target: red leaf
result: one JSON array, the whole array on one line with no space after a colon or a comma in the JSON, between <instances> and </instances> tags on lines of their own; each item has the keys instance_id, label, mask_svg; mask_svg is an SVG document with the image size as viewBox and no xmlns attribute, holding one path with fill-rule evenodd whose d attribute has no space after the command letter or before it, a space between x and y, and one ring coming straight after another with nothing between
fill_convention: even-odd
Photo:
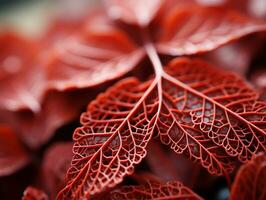
<instances>
[{"instance_id":1,"label":"red leaf","mask_svg":"<svg viewBox=\"0 0 266 200\"><path fill-rule=\"evenodd\" d=\"M141 26L136 29L132 26L135 41L141 42L144 50L150 59L155 72L155 79L142 83L136 79L127 79L117 84L90 104L87 111L81 118L82 127L77 129L74 134L74 155L71 166L68 172L68 182L66 186L58 195L58 199L70 198L75 199L85 198L92 194L100 192L121 182L124 176L132 173L135 164L139 163L146 154L145 148L155 128L157 129L162 142L168 145L177 153L185 155L194 161L201 163L210 173L228 176L228 172L232 170L237 159L245 163L252 155L265 149L265 103L258 102L256 93L242 80L236 75L217 70L203 61L183 59L176 60L167 67L163 69L158 53L174 55L193 54L212 50L231 41L252 33L266 30L266 25L225 9L206 8L195 6L183 9L174 9L170 14L166 14L161 26L145 28L154 16L148 13L144 24L131 16L136 16L134 9L139 11L140 6L149 1L143 1L135 8L131 7L129 2L122 3L118 2L110 2L123 13L130 8L130 17L121 14L119 19L135 24L140 22ZM100 40L94 37L89 41L105 48L107 43L112 52L115 43L109 40L114 38L113 32L121 34L129 40L122 29L126 24L118 25L108 21L105 17L96 20L105 26L101 30L108 30ZM77 87L81 75L68 86ZM137 46L133 46L129 52L144 51ZM91 86L86 75L86 81L83 87ZM94 57L93 52L87 52L85 56ZM104 76L99 76L99 83L105 80ZM64 89L69 88L63 83L60 87ZM150 9L151 13L155 12L157 7L155 3L155 9ZM117 58L108 53L109 59ZM129 55L128 51L124 50L122 54L124 59L124 52ZM118 77L115 73L111 73L113 78ZM95 33L95 27L90 24L88 29L92 26ZM92 34L87 30L86 34ZM72 45L70 51L74 51ZM85 47L91 48L90 44ZM101 46L103 40L105 45ZM130 46L127 42L126 46Z\"/></svg>"},{"instance_id":2,"label":"red leaf","mask_svg":"<svg viewBox=\"0 0 266 200\"><path fill-rule=\"evenodd\" d=\"M176 200L178 199L183 200L181 199L194 200L201 200L202 198L200 197L188 188L179 182L176 181L168 182L164 184L159 182L148 180L144 185L136 186L125 186L119 189L117 189L111 192L109 199L112 200L124 200L145 199L149 200L171 199Z\"/></svg>"},{"instance_id":3,"label":"red leaf","mask_svg":"<svg viewBox=\"0 0 266 200\"><path fill-rule=\"evenodd\" d=\"M0 104L0 108L9 110L14 111L22 109L28 108L36 112L40 110L40 106L39 102L43 94L44 90L43 79L44 79L43 74L38 66L34 65L33 61L36 56L38 51L37 44L32 41L26 39L16 35L12 33L5 33L0 36Z\"/></svg>"},{"instance_id":4,"label":"red leaf","mask_svg":"<svg viewBox=\"0 0 266 200\"><path fill-rule=\"evenodd\" d=\"M107 187L112 187L121 182L124 176L132 173L134 165L139 163L146 153L145 148L154 130L156 124L162 142L170 147L177 153L186 155L192 160L199 162L212 174L225 175L231 171L237 158L243 162L249 160L253 154L265 150L265 144L266 140L265 127L266 104L257 101L257 94L240 78L236 75L222 70L218 70L201 60L177 59L173 61L163 70L153 47L148 46L147 51L155 67L156 73L155 79L144 83L132 78L120 82L108 90L89 105L87 112L81 116L82 127L77 129L74 134L74 156L72 160L72 165L68 172L69 183L59 194L58 199L70 198L75 199L83 198L101 191Z\"/></svg>"},{"instance_id":5,"label":"red leaf","mask_svg":"<svg viewBox=\"0 0 266 200\"><path fill-rule=\"evenodd\" d=\"M15 172L23 167L27 164L29 163L29 158L27 153L18 139L14 132L8 127L2 124L0 124L0 150L1 154L0 161L0 176L5 176L13 174Z\"/></svg>"},{"instance_id":6,"label":"red leaf","mask_svg":"<svg viewBox=\"0 0 266 200\"><path fill-rule=\"evenodd\" d=\"M58 44L52 53L49 62L46 66L47 75L50 82L50 87L59 90L64 90L72 88L80 88L91 87L122 76L134 68L144 55L142 50L138 48L136 44L126 35L124 31L112 26L111 22L102 14L96 13L86 23L86 24L80 33L67 38Z\"/></svg>"},{"instance_id":7,"label":"red leaf","mask_svg":"<svg viewBox=\"0 0 266 200\"><path fill-rule=\"evenodd\" d=\"M144 27L149 25L149 24L153 19L156 15L161 6L165 1L163 0L126 0L128 1L120 0L105 0L107 10L110 17L116 20L118 19L130 24L133 24L138 25Z\"/></svg>"},{"instance_id":8,"label":"red leaf","mask_svg":"<svg viewBox=\"0 0 266 200\"><path fill-rule=\"evenodd\" d=\"M265 153L261 153L259 154L254 156L251 161L242 166L241 167L238 172L230 194L230 200L239 200L237 199L246 200L261 200L266 199L266 181L265 183L266 177L266 157Z\"/></svg>"},{"instance_id":9,"label":"red leaf","mask_svg":"<svg viewBox=\"0 0 266 200\"><path fill-rule=\"evenodd\" d=\"M151 28L151 33L147 36L156 35L153 41L157 41L157 48L160 53L174 55L180 55L195 54L212 50L231 41L252 33L266 30L266 26L262 23L240 15L237 13L221 9L198 7L200 6L191 6L180 9L180 5L185 3L168 3L159 12L163 19L161 23L155 20L156 23L149 26L147 30L131 27L130 31L124 26L118 25L106 17L102 11L97 11L91 14L84 26L78 33L60 42L50 53L49 61L45 65L47 76L49 80L49 88L60 90L91 87L120 77L133 69L145 54L140 46L145 45L146 40L142 38L142 33ZM148 25L153 16L151 13L157 13L163 1L153 1L145 0L136 2L115 0L107 1L109 13L117 9L124 13L119 16L124 20ZM141 9L152 6L146 12L142 12ZM134 18L133 16L142 18L140 19ZM133 43L136 41L142 45ZM123 16L126 12L128 15ZM176 7L179 9L172 9ZM139 20L143 22L134 21Z\"/></svg>"},{"instance_id":10,"label":"red leaf","mask_svg":"<svg viewBox=\"0 0 266 200\"><path fill-rule=\"evenodd\" d=\"M166 70L167 74L164 76L163 85L163 93L164 99L159 122L159 134L163 143L170 145L172 149L179 153L186 153L191 159L202 160L201 164L209 170L210 172L220 174L232 167L228 158L238 156L239 160L244 162L251 158L253 154L265 149L266 137L264 127L265 124L266 104L262 102L257 102L257 95L241 78L234 74L224 71L217 70L205 62L199 60L177 59L170 63Z\"/></svg>"},{"instance_id":11,"label":"red leaf","mask_svg":"<svg viewBox=\"0 0 266 200\"><path fill-rule=\"evenodd\" d=\"M47 188L52 199L55 199L56 195L62 187L64 183L65 179L65 175L69 166L70 166L72 155L72 146L73 146L72 142L69 142L65 143L57 143L50 147L45 153L42 168L44 181Z\"/></svg>"},{"instance_id":12,"label":"red leaf","mask_svg":"<svg viewBox=\"0 0 266 200\"><path fill-rule=\"evenodd\" d=\"M154 122L155 118L154 113L157 109L156 98L157 94L152 92L153 88L147 89L150 83L142 84L136 79L131 78L117 84L99 97L89 105L87 113L84 113L81 118L81 122L84 126L76 130L73 136L75 143L73 149L74 155L71 168L68 171L68 184L60 193L58 197L60 199L68 198L77 199L83 198L101 191L107 186L114 186L121 181L125 175L133 173L133 166L141 161L146 154L145 148L154 128Z\"/></svg>"},{"instance_id":13,"label":"red leaf","mask_svg":"<svg viewBox=\"0 0 266 200\"><path fill-rule=\"evenodd\" d=\"M163 21L159 31L157 48L160 53L174 55L172 56L189 55L203 52L210 51L218 47L231 41L252 33L266 30L266 26L265 23L260 22L241 15L236 12L223 9L194 6L187 6L189 7L175 9L167 15Z\"/></svg>"},{"instance_id":14,"label":"red leaf","mask_svg":"<svg viewBox=\"0 0 266 200\"><path fill-rule=\"evenodd\" d=\"M82 109L90 98L91 92L85 91L77 91L75 92L62 93L56 92L52 92L47 95L42 104L41 111L37 113L33 113L29 111L23 111L18 113L6 112L0 112L0 120L11 125L17 130L19 135L24 142L31 148L36 149L47 142L50 138L54 135L55 131L63 125L77 118ZM73 106L73 99L75 99L75 103Z\"/></svg>"},{"instance_id":15,"label":"red leaf","mask_svg":"<svg viewBox=\"0 0 266 200\"><path fill-rule=\"evenodd\" d=\"M22 200L48 200L48 196L42 191L33 187L30 186L26 188L23 194Z\"/></svg>"}]
</instances>

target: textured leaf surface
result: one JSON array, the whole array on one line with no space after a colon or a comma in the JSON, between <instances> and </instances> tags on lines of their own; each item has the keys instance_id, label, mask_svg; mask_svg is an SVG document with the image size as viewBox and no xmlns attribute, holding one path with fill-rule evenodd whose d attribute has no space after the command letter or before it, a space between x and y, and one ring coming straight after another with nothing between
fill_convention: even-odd
<instances>
[{"instance_id":1,"label":"textured leaf surface","mask_svg":"<svg viewBox=\"0 0 266 200\"><path fill-rule=\"evenodd\" d=\"M23 194L22 200L48 200L48 196L41 190L38 189L31 186L30 186L26 188Z\"/></svg>"},{"instance_id":2,"label":"textured leaf surface","mask_svg":"<svg viewBox=\"0 0 266 200\"><path fill-rule=\"evenodd\" d=\"M30 160L26 151L23 147L22 145L13 131L8 127L2 124L0 124L0 176L5 176L10 175L25 166L29 161Z\"/></svg>"},{"instance_id":3,"label":"textured leaf surface","mask_svg":"<svg viewBox=\"0 0 266 200\"><path fill-rule=\"evenodd\" d=\"M119 29L112 25L110 21L102 14L97 13L87 21L82 29L76 34L67 38L56 45L55 49L51 53L50 59L46 66L47 75L50 83L49 87L58 89L59 90L64 90L74 88L82 88L91 87L122 76L134 68L143 56L143 51L137 47L137 46L126 34L122 29Z\"/></svg>"},{"instance_id":4,"label":"textured leaf surface","mask_svg":"<svg viewBox=\"0 0 266 200\"><path fill-rule=\"evenodd\" d=\"M236 12L223 9L201 7L195 6L191 6L180 9L179 7L166 16L162 22L160 31L157 39L158 41L157 48L160 53L174 55L172 56L189 55L212 50L231 41L252 33L266 30L265 24L261 22L255 21L247 17L241 15Z\"/></svg>"},{"instance_id":5,"label":"textured leaf surface","mask_svg":"<svg viewBox=\"0 0 266 200\"><path fill-rule=\"evenodd\" d=\"M266 199L266 181L265 183L266 177L266 158L265 153L260 153L252 158L252 160L247 163L240 168L237 174L234 184L233 184L230 196L230 200L239 200L237 199L246 200L261 200Z\"/></svg>"},{"instance_id":6,"label":"textured leaf surface","mask_svg":"<svg viewBox=\"0 0 266 200\"><path fill-rule=\"evenodd\" d=\"M50 147L45 153L43 162L42 167L43 176L45 184L49 192L50 197L55 200L56 195L62 187L64 183L67 170L70 165L72 157L72 149L73 143L71 142L66 142L64 143L60 142L62 143L57 143Z\"/></svg>"},{"instance_id":7,"label":"textured leaf surface","mask_svg":"<svg viewBox=\"0 0 266 200\"><path fill-rule=\"evenodd\" d=\"M109 16L114 19L118 19L130 24L135 24L144 27L148 25L152 20L155 16L163 2L166 2L163 0L126 0L128 1L120 0L105 0L106 5Z\"/></svg>"},{"instance_id":8,"label":"textured leaf surface","mask_svg":"<svg viewBox=\"0 0 266 200\"><path fill-rule=\"evenodd\" d=\"M34 60L38 51L38 47L34 42L22 37L16 35L12 33L3 33L0 37L0 108L3 109L14 111L27 108L32 110L36 112L40 110L40 100L44 91L43 84L43 79L41 69L37 66L33 64L33 60Z\"/></svg>"},{"instance_id":9,"label":"textured leaf surface","mask_svg":"<svg viewBox=\"0 0 266 200\"><path fill-rule=\"evenodd\" d=\"M75 143L73 148L74 156L72 161L72 165L68 172L68 184L61 192L58 197L60 199L70 198L75 199L80 199L101 191L108 186L114 186L121 181L125 175L133 173L133 166L141 161L146 153L145 147L150 138L154 128L155 114L157 110L156 93L152 88L147 89L150 83L142 84L136 79L127 79L101 95L89 105L87 112L82 115L81 120L83 127L77 129L73 136Z\"/></svg>"},{"instance_id":10,"label":"textured leaf surface","mask_svg":"<svg viewBox=\"0 0 266 200\"><path fill-rule=\"evenodd\" d=\"M158 200L169 199L181 200L185 199L190 200L201 200L202 198L200 197L188 188L183 185L179 182L175 181L165 183L161 183L156 181L150 181L152 180L148 181L144 185L136 186L125 186L120 189L117 189L112 192L111 191L110 198L112 200L132 200L137 199Z\"/></svg>"},{"instance_id":11,"label":"textured leaf surface","mask_svg":"<svg viewBox=\"0 0 266 200\"><path fill-rule=\"evenodd\" d=\"M224 71L216 69L204 61L179 58L173 61L166 67L164 72L153 80L141 84L137 79L129 79L122 81L97 98L98 99L90 104L86 113L82 115L81 120L83 127L76 130L74 134L74 156L72 162L72 166L68 172L69 183L60 194L60 198L72 197L79 198L102 191L106 187L112 187L120 182L125 175L132 172L134 164L138 163L145 154L145 147L151 136L155 123L162 142L170 147L177 153L186 155L192 160L198 162L212 174L225 175L233 169L233 164L237 159L244 162L250 159L253 154L265 150L266 137L265 132L265 103L257 101L257 94L237 75Z\"/></svg>"},{"instance_id":12,"label":"textured leaf surface","mask_svg":"<svg viewBox=\"0 0 266 200\"><path fill-rule=\"evenodd\" d=\"M158 123L159 127L159 134L163 143L170 145L172 149L179 153L185 153L192 159L199 160L203 166L207 168L211 172L221 174L224 169L230 170L231 166L230 161L237 156L239 160L244 162L250 159L253 154L265 149L266 136L265 133L265 108L266 104L262 102L257 102L257 95L241 78L234 74L224 71L217 70L206 62L198 60L176 59L166 68L167 75L163 81L163 96L162 109ZM228 156L232 157L229 162Z\"/></svg>"}]
</instances>

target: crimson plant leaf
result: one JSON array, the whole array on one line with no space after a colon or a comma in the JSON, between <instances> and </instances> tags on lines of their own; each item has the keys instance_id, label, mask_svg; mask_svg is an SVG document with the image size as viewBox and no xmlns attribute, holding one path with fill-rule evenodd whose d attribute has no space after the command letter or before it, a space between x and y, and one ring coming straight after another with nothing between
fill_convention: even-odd
<instances>
[{"instance_id":1,"label":"crimson plant leaf","mask_svg":"<svg viewBox=\"0 0 266 200\"><path fill-rule=\"evenodd\" d=\"M185 153L192 159L200 160L202 165L207 168L211 172L221 174L223 170L232 167L228 157L229 156L233 158L237 156L239 160L244 162L250 159L254 153L265 150L266 135L265 134L265 103L257 101L258 96L254 90L238 76L229 72L217 70L212 66L205 62L200 60L176 59L165 69L166 73L162 81L163 94L162 108L158 125L160 137L163 143L170 145L172 149L178 153Z\"/></svg>"},{"instance_id":2,"label":"crimson plant leaf","mask_svg":"<svg viewBox=\"0 0 266 200\"><path fill-rule=\"evenodd\" d=\"M37 149L48 141L54 134L56 130L65 124L72 121L77 118L80 112L90 98L93 92L88 91L60 92L54 91L47 94L42 103L41 107L41 111L37 113L33 113L27 110L19 112L8 112L0 111L0 122L8 123L17 130L20 137L25 143L28 146L33 149ZM73 105L73 99L75 99L75 105Z\"/></svg>"},{"instance_id":3,"label":"crimson plant leaf","mask_svg":"<svg viewBox=\"0 0 266 200\"><path fill-rule=\"evenodd\" d=\"M74 156L72 160L72 165L68 172L68 184L59 194L59 199L69 198L76 199L84 198L101 191L107 186L113 186L122 181L124 175L133 173L133 166L141 161L146 154L145 148L150 138L153 131L157 108L158 103L156 98L157 94L154 88L149 87L149 83L141 84L136 78L130 78L117 84L99 97L89 105L87 112L82 115L81 120L83 127L77 129L73 136L75 143L73 148Z\"/></svg>"},{"instance_id":4,"label":"crimson plant leaf","mask_svg":"<svg viewBox=\"0 0 266 200\"><path fill-rule=\"evenodd\" d=\"M266 28L265 23L253 20L236 12L220 8L212 8L196 6L188 6L174 9L162 20L157 38L157 48L160 53L174 55L172 56L189 55L203 52L210 51L218 47L231 41L249 34L252 33L264 30L265 32Z\"/></svg>"},{"instance_id":5,"label":"crimson plant leaf","mask_svg":"<svg viewBox=\"0 0 266 200\"><path fill-rule=\"evenodd\" d=\"M0 161L0 176L6 176L11 174L15 172L25 166L30 160L28 155L26 151L20 142L13 130L8 127L8 126L1 124L0 125L0 150L1 154Z\"/></svg>"},{"instance_id":6,"label":"crimson plant leaf","mask_svg":"<svg viewBox=\"0 0 266 200\"><path fill-rule=\"evenodd\" d=\"M59 191L62 187L64 183L67 170L70 165L72 157L72 146L73 146L72 142L66 142L64 143L60 142L62 143L57 143L50 147L45 153L43 161L42 168L44 182L49 192L51 198L54 199Z\"/></svg>"},{"instance_id":7,"label":"crimson plant leaf","mask_svg":"<svg viewBox=\"0 0 266 200\"><path fill-rule=\"evenodd\" d=\"M191 200L201 200L202 198L189 189L179 182L175 181L168 182L166 183L162 183L152 180L146 180L148 181L144 184L139 186L124 186L111 192L110 195L109 199L112 200L130 200L139 199L156 200L167 199L180 200L184 199Z\"/></svg>"},{"instance_id":8,"label":"crimson plant leaf","mask_svg":"<svg viewBox=\"0 0 266 200\"><path fill-rule=\"evenodd\" d=\"M148 25L153 19L156 15L164 1L165 0L126 0L128 1L120 0L105 0L107 10L110 17L116 20L117 19L121 20L127 23L132 24L138 25L144 27Z\"/></svg>"},{"instance_id":9,"label":"crimson plant leaf","mask_svg":"<svg viewBox=\"0 0 266 200\"><path fill-rule=\"evenodd\" d=\"M58 90L64 90L74 88L80 88L91 87L119 77L127 73L134 68L144 55L142 50L131 40L123 30L115 27L106 16L96 11L86 22L83 28L77 34L70 36L59 42L51 52L48 63L45 64L48 81L50 83L48 87L57 89Z\"/></svg>"},{"instance_id":10,"label":"crimson plant leaf","mask_svg":"<svg viewBox=\"0 0 266 200\"><path fill-rule=\"evenodd\" d=\"M230 200L235 200L239 199L248 200L261 200L266 199L266 181L265 183L266 177L266 158L265 153L261 153L259 154L254 156L251 161L242 166L241 167L238 172L236 176L235 182L233 184L230 196Z\"/></svg>"},{"instance_id":11,"label":"crimson plant leaf","mask_svg":"<svg viewBox=\"0 0 266 200\"><path fill-rule=\"evenodd\" d=\"M25 190L23 194L22 200L48 200L48 197L43 191L31 186L28 186Z\"/></svg>"},{"instance_id":12,"label":"crimson plant leaf","mask_svg":"<svg viewBox=\"0 0 266 200\"><path fill-rule=\"evenodd\" d=\"M15 111L23 109L30 109L36 112L40 110L40 104L39 102L42 96L44 91L44 87L43 82L44 77L42 77L43 73L41 73L37 66L33 64L33 61L36 56L38 49L37 44L33 41L27 39L12 33L6 32L8 33L2 33L0 37L0 108L12 111Z\"/></svg>"},{"instance_id":13,"label":"crimson plant leaf","mask_svg":"<svg viewBox=\"0 0 266 200\"><path fill-rule=\"evenodd\" d=\"M155 67L156 75L152 80L142 83L135 79L123 80L102 94L88 106L87 112L82 115L81 120L83 127L77 129L74 134L74 156L72 160L72 165L68 172L68 185L60 192L58 199L70 198L79 199L97 193L108 187L112 187L122 181L123 176L131 173L135 164L139 163L146 153L145 148L156 126L161 141L179 154L184 154L192 160L198 162L212 174L225 175L233 169L234 163L237 159L245 163L254 154L265 149L266 138L265 129L266 104L257 100L258 96L252 88L239 77L232 73L216 69L205 61L182 58L176 59L163 69L154 47L148 45L146 49Z\"/></svg>"},{"instance_id":14,"label":"crimson plant leaf","mask_svg":"<svg viewBox=\"0 0 266 200\"><path fill-rule=\"evenodd\" d=\"M224 9L208 8L193 5L179 7L185 3L171 1L164 4L164 1L152 1L148 0L138 1L128 1L112 0L106 2L106 7L108 12L125 22L140 25L140 29L132 26L129 32L127 26L119 25L110 19L101 11L95 11L84 23L86 24L75 34L66 38L57 44L55 48L51 51L48 61L45 65L46 72L49 83L49 88L60 90L64 90L74 88L80 88L91 87L116 78L120 77L133 69L145 54L141 46L142 36L141 32L145 32L144 27L151 30L152 40L156 43L157 49L161 54L180 55L186 55L195 54L212 50L231 41L252 33L266 30L266 26L262 23L243 16L235 12L228 11ZM155 17L156 13L160 14L154 22L150 24L148 23ZM134 44L137 40L138 44Z\"/></svg>"}]
</instances>

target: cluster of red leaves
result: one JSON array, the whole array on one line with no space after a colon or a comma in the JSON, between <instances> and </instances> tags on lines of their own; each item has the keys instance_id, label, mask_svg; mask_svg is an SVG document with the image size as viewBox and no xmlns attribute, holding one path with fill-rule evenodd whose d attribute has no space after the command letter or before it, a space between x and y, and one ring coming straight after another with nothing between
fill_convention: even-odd
<instances>
[{"instance_id":1,"label":"cluster of red leaves","mask_svg":"<svg viewBox=\"0 0 266 200\"><path fill-rule=\"evenodd\" d=\"M254 2L250 0L243 4L224 0L219 2L195 0L184 1L162 0L105 0L103 8L91 10L87 16L75 22L56 21L41 41L32 41L9 32L0 36L0 136L1 145L0 176L6 178L20 172L26 166L34 166L35 170L33 180L23 181L30 185L24 192L23 199L73 199L203 199L190 189L193 189L203 195L218 176L224 176L230 186L230 182L234 180L230 199L238 199L239 191L246 188L241 199L264 199L266 194L265 177L266 121L266 105L265 101L266 75L250 68L255 59L261 65L265 64L263 57L265 40L266 22L262 19L266 15L254 12ZM74 131L73 138L74 142L61 143L55 142L68 139L73 129L69 122L75 121L88 102L87 111L82 114L80 119L82 126ZM244 79L251 76L257 91ZM98 93L118 79L122 79L104 92ZM144 173L140 179L140 171L147 171L152 174ZM199 177L206 174L205 182ZM231 177L238 171L236 178ZM130 176L131 180L124 180ZM0 192L2 183L0 178ZM97 95L96 99L89 103ZM71 151L73 145L73 156Z\"/></svg>"}]
</instances>

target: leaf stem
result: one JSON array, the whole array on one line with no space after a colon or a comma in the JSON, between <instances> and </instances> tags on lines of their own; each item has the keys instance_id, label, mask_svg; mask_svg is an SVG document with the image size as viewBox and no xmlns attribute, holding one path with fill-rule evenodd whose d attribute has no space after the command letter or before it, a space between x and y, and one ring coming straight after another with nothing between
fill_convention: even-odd
<instances>
[{"instance_id":1,"label":"leaf stem","mask_svg":"<svg viewBox=\"0 0 266 200\"><path fill-rule=\"evenodd\" d=\"M142 29L142 36L144 44L144 47L149 58L153 66L155 72L156 78L160 79L162 77L163 73L163 69L161 61L156 50L156 49L151 41L149 34L149 31L146 29Z\"/></svg>"}]
</instances>

